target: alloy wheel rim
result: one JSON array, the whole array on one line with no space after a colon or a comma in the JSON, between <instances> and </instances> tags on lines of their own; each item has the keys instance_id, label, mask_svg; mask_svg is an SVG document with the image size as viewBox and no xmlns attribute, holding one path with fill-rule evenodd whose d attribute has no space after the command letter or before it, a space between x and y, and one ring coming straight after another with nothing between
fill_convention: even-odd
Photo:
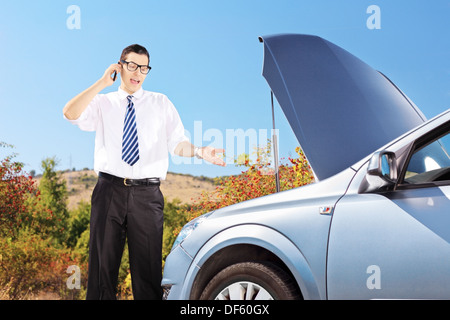
<instances>
[{"instance_id":1,"label":"alloy wheel rim","mask_svg":"<svg viewBox=\"0 0 450 320\"><path fill-rule=\"evenodd\" d=\"M224 288L215 298L215 300L274 300L273 296L263 287L255 283L246 281L239 281L231 284Z\"/></svg>"}]
</instances>

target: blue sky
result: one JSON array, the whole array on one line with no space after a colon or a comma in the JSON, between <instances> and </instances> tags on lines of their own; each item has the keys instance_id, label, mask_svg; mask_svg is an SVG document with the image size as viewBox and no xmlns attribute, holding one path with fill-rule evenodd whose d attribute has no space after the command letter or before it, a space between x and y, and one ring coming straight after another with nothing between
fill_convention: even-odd
<instances>
[{"instance_id":1,"label":"blue sky","mask_svg":"<svg viewBox=\"0 0 450 320\"><path fill-rule=\"evenodd\" d=\"M263 45L258 42L258 36L282 33L301 33L318 35L346 49L388 76L416 103L426 116L430 118L448 109L450 104L450 0L425 0L396 1L380 0L320 0L314 1L294 0L194 0L112 1L18 0L2 2L0 12L1 76L0 95L0 141L14 145L18 161L25 162L25 169L40 172L40 163L44 158L55 156L59 161L58 169L93 167L94 134L81 131L62 118L62 109L67 101L96 81L110 64L117 61L123 48L133 43L144 45L150 51L152 71L144 83L144 89L165 93L176 106L188 132L194 135L195 123L201 121L202 133L194 137L204 145L212 144L220 147L220 141L208 141L205 132L221 132L225 138L226 130L271 130L270 90L262 74ZM240 168L229 165L224 169L207 164L180 164L180 159L173 159L168 171L213 177L240 172ZM276 104L276 122L280 132L280 157L293 156L297 142L280 109ZM365 12L370 5L378 5L381 15L381 29L368 29L365 22L372 15ZM71 15L66 12L70 4L80 7L80 29L68 29L66 22ZM117 90L117 83L103 92ZM0 150L1 156L12 151ZM246 146L250 150L255 146Z\"/></svg>"}]
</instances>

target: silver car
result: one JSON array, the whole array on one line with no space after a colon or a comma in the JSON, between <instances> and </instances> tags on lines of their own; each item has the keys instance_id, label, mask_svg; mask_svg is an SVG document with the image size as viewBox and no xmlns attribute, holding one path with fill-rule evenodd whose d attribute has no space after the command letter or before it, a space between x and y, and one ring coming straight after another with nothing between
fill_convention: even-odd
<instances>
[{"instance_id":1,"label":"silver car","mask_svg":"<svg viewBox=\"0 0 450 320\"><path fill-rule=\"evenodd\" d=\"M267 300L273 299L383 299L450 298L450 157L450 110L428 121L410 99L386 77L343 49L319 37L306 35L284 34L260 38L264 46L264 63L263 74L276 97L313 169L317 183L244 202L207 213L188 223L180 233L166 262L162 284L169 299Z\"/></svg>"}]
</instances>

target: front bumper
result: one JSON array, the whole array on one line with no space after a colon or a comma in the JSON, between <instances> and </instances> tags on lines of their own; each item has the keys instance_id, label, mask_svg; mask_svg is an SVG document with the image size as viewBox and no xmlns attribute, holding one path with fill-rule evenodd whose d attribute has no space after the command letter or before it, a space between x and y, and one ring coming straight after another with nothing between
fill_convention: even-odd
<instances>
[{"instance_id":1,"label":"front bumper","mask_svg":"<svg viewBox=\"0 0 450 320\"><path fill-rule=\"evenodd\" d=\"M187 274L192 264L193 258L183 249L181 245L179 245L173 249L171 253L167 256L164 269L162 282L161 282L164 292L164 299L169 300L185 300L189 299L190 290L190 286L185 286L186 279L188 279Z\"/></svg>"}]
</instances>

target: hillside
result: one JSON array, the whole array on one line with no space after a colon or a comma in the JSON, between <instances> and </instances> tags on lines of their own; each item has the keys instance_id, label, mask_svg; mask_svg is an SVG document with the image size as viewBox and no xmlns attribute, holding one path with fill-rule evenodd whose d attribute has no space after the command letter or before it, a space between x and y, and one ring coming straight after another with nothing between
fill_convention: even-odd
<instances>
[{"instance_id":1,"label":"hillside","mask_svg":"<svg viewBox=\"0 0 450 320\"><path fill-rule=\"evenodd\" d=\"M171 201L177 197L183 203L190 203L194 200L204 191L211 191L215 189L213 179L172 173L168 172L167 179L161 182L161 189L167 201ZM69 171L62 173L62 178L66 180L67 184L68 198L68 206L69 210L75 208L81 200L89 201L97 180L97 174L92 170L83 170L81 171ZM39 181L39 177L35 180Z\"/></svg>"}]
</instances>

